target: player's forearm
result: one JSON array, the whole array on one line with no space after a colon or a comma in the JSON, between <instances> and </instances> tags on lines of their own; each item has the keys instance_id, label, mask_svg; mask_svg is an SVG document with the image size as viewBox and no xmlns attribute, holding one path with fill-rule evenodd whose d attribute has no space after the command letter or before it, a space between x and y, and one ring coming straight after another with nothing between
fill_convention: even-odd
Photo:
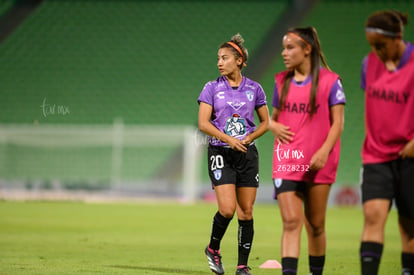
<instances>
[{"instance_id":1,"label":"player's forearm","mask_svg":"<svg viewBox=\"0 0 414 275\"><path fill-rule=\"evenodd\" d=\"M250 137L252 141L258 138L268 131L269 127L269 120L265 120L267 121L262 121L259 125L254 132L250 133L249 137Z\"/></svg>"},{"instance_id":2,"label":"player's forearm","mask_svg":"<svg viewBox=\"0 0 414 275\"><path fill-rule=\"evenodd\" d=\"M207 121L205 122L199 122L199 130L210 136L218 139L224 142L228 143L228 138L230 137L226 134L218 130L211 122Z\"/></svg>"},{"instance_id":3,"label":"player's forearm","mask_svg":"<svg viewBox=\"0 0 414 275\"><path fill-rule=\"evenodd\" d=\"M330 153L333 148L339 139L343 131L344 125L344 105L340 104L336 105L335 105L330 108L331 115L331 119L332 123L329 131L324 143L323 144L320 149L326 151L324 152Z\"/></svg>"},{"instance_id":4,"label":"player's forearm","mask_svg":"<svg viewBox=\"0 0 414 275\"><path fill-rule=\"evenodd\" d=\"M321 147L321 149L325 150L326 152L330 153L333 148L339 139L343 131L343 121L337 121L332 124L325 141Z\"/></svg>"},{"instance_id":5,"label":"player's forearm","mask_svg":"<svg viewBox=\"0 0 414 275\"><path fill-rule=\"evenodd\" d=\"M269 130L270 125L270 121L269 112L267 106L263 106L257 110L257 112L260 122L258 126L255 130L255 131L250 134L249 137L251 140L252 141L258 138L264 134L265 132Z\"/></svg>"}]
</instances>

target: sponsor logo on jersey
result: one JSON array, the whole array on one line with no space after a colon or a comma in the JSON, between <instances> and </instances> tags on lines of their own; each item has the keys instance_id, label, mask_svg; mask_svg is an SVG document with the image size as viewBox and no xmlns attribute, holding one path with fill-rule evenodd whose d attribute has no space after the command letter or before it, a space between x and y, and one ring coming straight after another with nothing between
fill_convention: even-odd
<instances>
[{"instance_id":1,"label":"sponsor logo on jersey","mask_svg":"<svg viewBox=\"0 0 414 275\"><path fill-rule=\"evenodd\" d=\"M383 100L389 102L393 102L399 104L407 104L408 101L411 93L399 90L388 90L384 89L381 87L368 86L366 90L367 96L370 98L374 98L379 100Z\"/></svg>"},{"instance_id":2,"label":"sponsor logo on jersey","mask_svg":"<svg viewBox=\"0 0 414 275\"><path fill-rule=\"evenodd\" d=\"M246 131L245 120L244 118L241 118L239 114L235 113L231 117L227 119L225 129L225 133L233 137L244 135Z\"/></svg>"},{"instance_id":3,"label":"sponsor logo on jersey","mask_svg":"<svg viewBox=\"0 0 414 275\"><path fill-rule=\"evenodd\" d=\"M238 100L234 100L236 101L228 101L227 104L231 106L233 109L237 111L247 103L245 102L241 102Z\"/></svg>"},{"instance_id":4,"label":"sponsor logo on jersey","mask_svg":"<svg viewBox=\"0 0 414 275\"><path fill-rule=\"evenodd\" d=\"M285 111L293 113L310 113L311 111L311 106L310 104L302 103L290 102L286 102L283 109ZM318 110L320 106L319 104L316 104L315 109L315 113L318 113Z\"/></svg>"},{"instance_id":5,"label":"sponsor logo on jersey","mask_svg":"<svg viewBox=\"0 0 414 275\"><path fill-rule=\"evenodd\" d=\"M221 91L217 93L216 95L219 99L223 99L226 97L224 96L225 92L223 91Z\"/></svg>"}]
</instances>

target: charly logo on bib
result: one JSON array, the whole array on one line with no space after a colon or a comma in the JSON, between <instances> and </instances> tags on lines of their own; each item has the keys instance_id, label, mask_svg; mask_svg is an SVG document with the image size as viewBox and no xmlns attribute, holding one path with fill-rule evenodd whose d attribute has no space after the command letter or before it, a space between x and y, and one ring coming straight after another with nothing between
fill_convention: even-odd
<instances>
[{"instance_id":1,"label":"charly logo on bib","mask_svg":"<svg viewBox=\"0 0 414 275\"><path fill-rule=\"evenodd\" d=\"M236 113L226 120L225 133L233 137L238 136L244 135L246 131L245 120L244 118L241 118L239 114Z\"/></svg>"}]
</instances>

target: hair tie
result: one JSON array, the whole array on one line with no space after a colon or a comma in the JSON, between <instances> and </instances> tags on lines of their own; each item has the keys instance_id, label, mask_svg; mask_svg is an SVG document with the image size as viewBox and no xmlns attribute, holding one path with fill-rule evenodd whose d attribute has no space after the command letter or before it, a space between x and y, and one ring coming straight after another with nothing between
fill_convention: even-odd
<instances>
[{"instance_id":1,"label":"hair tie","mask_svg":"<svg viewBox=\"0 0 414 275\"><path fill-rule=\"evenodd\" d=\"M246 66L245 59L243 52L239 46L235 43L231 41L225 43L229 44L232 47L241 55L243 62L243 66Z\"/></svg>"}]
</instances>

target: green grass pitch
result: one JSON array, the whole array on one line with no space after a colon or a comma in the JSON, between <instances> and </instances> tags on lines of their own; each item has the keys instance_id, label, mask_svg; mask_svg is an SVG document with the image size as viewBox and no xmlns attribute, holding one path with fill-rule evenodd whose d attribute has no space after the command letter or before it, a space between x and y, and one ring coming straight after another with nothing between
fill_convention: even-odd
<instances>
[{"instance_id":1,"label":"green grass pitch","mask_svg":"<svg viewBox=\"0 0 414 275\"><path fill-rule=\"evenodd\" d=\"M185 274L214 274L209 271L203 250L208 241L211 228L211 221L216 209L216 204L200 203L186 205L175 203L98 203L35 201L22 202L18 201L0 201L0 274ZM338 208L331 207L327 214L327 229L328 239L327 256L324 274L359 274L359 261L358 256L359 242L362 226L362 213L360 207ZM281 221L277 204L255 204L255 236L249 264L254 275L281 274L281 269L259 269L260 264L270 259L280 260ZM400 274L400 245L396 211L391 210L386 229L386 241L379 274ZM237 219L234 218L223 240L221 248L226 274L234 274L237 257ZM304 231L299 262L299 274L308 274L307 245Z\"/></svg>"}]
</instances>

